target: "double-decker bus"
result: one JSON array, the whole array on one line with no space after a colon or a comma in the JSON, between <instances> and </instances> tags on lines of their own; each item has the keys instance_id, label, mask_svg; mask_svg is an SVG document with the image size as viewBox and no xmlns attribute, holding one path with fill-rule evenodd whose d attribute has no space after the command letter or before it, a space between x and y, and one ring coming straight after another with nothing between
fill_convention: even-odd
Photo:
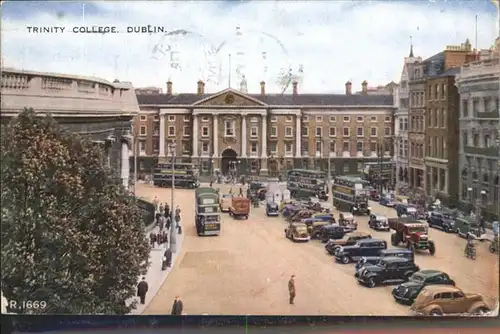
<instances>
[{"instance_id":1,"label":"double-decker bus","mask_svg":"<svg viewBox=\"0 0 500 334\"><path fill-rule=\"evenodd\" d=\"M198 171L193 164L189 163L159 163L154 170L153 179L153 185L161 187L168 187L172 185L172 176L175 175L175 186L178 187L190 188L193 189L199 186L198 176Z\"/></svg>"},{"instance_id":2,"label":"double-decker bus","mask_svg":"<svg viewBox=\"0 0 500 334\"><path fill-rule=\"evenodd\" d=\"M369 184L369 182L358 177L340 176L334 177L332 188L332 197L333 205L340 211L345 211L360 215L365 214L370 215L370 209L368 205L368 198L365 187Z\"/></svg>"},{"instance_id":3,"label":"double-decker bus","mask_svg":"<svg viewBox=\"0 0 500 334\"><path fill-rule=\"evenodd\" d=\"M292 197L309 197L314 196L325 190L326 185L327 173L322 171L301 169L293 169L288 171L287 176L287 187Z\"/></svg>"},{"instance_id":4,"label":"double-decker bus","mask_svg":"<svg viewBox=\"0 0 500 334\"><path fill-rule=\"evenodd\" d=\"M383 181L381 182L386 182L390 181L394 166L395 166L394 162L390 161L383 162L368 162L363 165L362 174L362 178L372 183L378 182Z\"/></svg>"}]
</instances>

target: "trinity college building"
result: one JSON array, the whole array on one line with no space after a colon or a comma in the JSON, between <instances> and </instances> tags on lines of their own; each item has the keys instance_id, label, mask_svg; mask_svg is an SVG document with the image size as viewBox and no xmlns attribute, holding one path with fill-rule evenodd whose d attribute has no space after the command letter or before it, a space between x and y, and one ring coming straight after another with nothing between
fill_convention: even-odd
<instances>
[{"instance_id":1,"label":"trinity college building","mask_svg":"<svg viewBox=\"0 0 500 334\"><path fill-rule=\"evenodd\" d=\"M370 95L366 81L361 84L361 92L353 94L351 81L345 84L345 94L301 94L297 83L293 82L293 94L267 94L264 81L260 85L260 94L248 94L244 81L238 90L231 88L212 94L205 94L205 84L201 81L197 82L196 93L174 93L174 83L168 81L166 94L162 94L159 88L136 89L140 112L134 119L134 136L137 140L136 147L138 169L141 174L150 174L158 161L168 161L173 153L177 161L191 162L200 168L201 173L207 174L219 171L226 174L231 167L241 174L264 174L290 168L327 169L329 158L331 171L340 174L357 174L366 162L390 161L392 156L393 113L395 109L393 103L393 96L389 94Z\"/></svg>"}]
</instances>

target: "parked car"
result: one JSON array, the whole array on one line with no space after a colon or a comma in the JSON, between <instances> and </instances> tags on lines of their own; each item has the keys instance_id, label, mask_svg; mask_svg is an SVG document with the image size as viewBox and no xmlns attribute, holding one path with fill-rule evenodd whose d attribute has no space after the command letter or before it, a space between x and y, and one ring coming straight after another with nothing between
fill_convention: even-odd
<instances>
[{"instance_id":1,"label":"parked car","mask_svg":"<svg viewBox=\"0 0 500 334\"><path fill-rule=\"evenodd\" d=\"M321 229L325 226L327 226L331 224L327 221L316 221L311 224L306 224L308 228L309 233L311 236L311 238L317 238L315 239L321 238Z\"/></svg>"},{"instance_id":2,"label":"parked car","mask_svg":"<svg viewBox=\"0 0 500 334\"><path fill-rule=\"evenodd\" d=\"M220 199L220 208L221 212L229 212L232 202L232 199L233 195L231 194L222 194L222 195Z\"/></svg>"},{"instance_id":3,"label":"parked car","mask_svg":"<svg viewBox=\"0 0 500 334\"><path fill-rule=\"evenodd\" d=\"M445 232L449 233L450 232L455 232L455 220L453 216L446 212L436 211L430 212L430 216L427 220L429 227L432 227L441 229Z\"/></svg>"},{"instance_id":4,"label":"parked car","mask_svg":"<svg viewBox=\"0 0 500 334\"><path fill-rule=\"evenodd\" d=\"M356 244L358 240L367 239L371 239L372 237L371 235L365 232L355 231L344 235L345 236L341 239L334 240L336 239L329 240L325 246L326 251L331 255L335 255L340 248L344 246L348 246Z\"/></svg>"},{"instance_id":5,"label":"parked car","mask_svg":"<svg viewBox=\"0 0 500 334\"><path fill-rule=\"evenodd\" d=\"M412 260L401 257L386 257L377 264L363 267L357 278L357 281L372 288L385 283L407 281L413 273L419 271L419 267Z\"/></svg>"},{"instance_id":6,"label":"parked car","mask_svg":"<svg viewBox=\"0 0 500 334\"><path fill-rule=\"evenodd\" d=\"M392 294L396 301L407 305L411 305L420 292L425 286L432 285L455 285L455 282L450 278L448 274L438 270L422 270L415 273L410 277L409 281L401 284L396 287L392 290Z\"/></svg>"},{"instance_id":7,"label":"parked car","mask_svg":"<svg viewBox=\"0 0 500 334\"><path fill-rule=\"evenodd\" d=\"M463 216L465 217L457 217L455 220L454 228L459 237L466 238L468 234L468 233L472 233L474 235L479 238L481 236L478 219L475 217L467 216Z\"/></svg>"},{"instance_id":8,"label":"parked car","mask_svg":"<svg viewBox=\"0 0 500 334\"><path fill-rule=\"evenodd\" d=\"M405 216L407 217L411 216L417 219L420 219L416 216L418 216L418 211L416 206L410 204L406 204L403 203L396 205L395 210L396 208L397 216L401 217Z\"/></svg>"},{"instance_id":9,"label":"parked car","mask_svg":"<svg viewBox=\"0 0 500 334\"><path fill-rule=\"evenodd\" d=\"M320 200L324 201L328 201L329 197L328 193L326 191L322 190L317 193L317 198Z\"/></svg>"},{"instance_id":10,"label":"parked car","mask_svg":"<svg viewBox=\"0 0 500 334\"><path fill-rule=\"evenodd\" d=\"M337 252L335 256L335 260L344 264L356 261L363 257L370 256L377 256L382 249L387 249L387 244L385 240L375 239L363 239L365 240L360 240L354 245L341 247Z\"/></svg>"},{"instance_id":11,"label":"parked car","mask_svg":"<svg viewBox=\"0 0 500 334\"><path fill-rule=\"evenodd\" d=\"M266 214L269 218L271 216L275 217L279 216L279 206L277 203L273 202L267 202L266 205Z\"/></svg>"},{"instance_id":12,"label":"parked car","mask_svg":"<svg viewBox=\"0 0 500 334\"><path fill-rule=\"evenodd\" d=\"M419 315L430 316L455 315L462 315L466 314L473 315L481 315L491 311L491 309L481 294L467 293L456 287L451 285L430 285L423 288L410 308L414 312Z\"/></svg>"},{"instance_id":13,"label":"parked car","mask_svg":"<svg viewBox=\"0 0 500 334\"><path fill-rule=\"evenodd\" d=\"M354 219L354 215L352 213L348 212L340 212L338 221L339 225L343 227L345 232L348 233L357 230L357 223Z\"/></svg>"},{"instance_id":14,"label":"parked car","mask_svg":"<svg viewBox=\"0 0 500 334\"><path fill-rule=\"evenodd\" d=\"M377 201L377 203L380 199L380 195L378 191L379 190L373 189L375 188L371 188L367 190L368 196L370 200Z\"/></svg>"},{"instance_id":15,"label":"parked car","mask_svg":"<svg viewBox=\"0 0 500 334\"><path fill-rule=\"evenodd\" d=\"M343 228L339 225L335 224L330 224L332 225L326 225L321 228L319 232L319 239L324 243L328 242L331 239L340 239L344 237L345 233Z\"/></svg>"},{"instance_id":16,"label":"parked car","mask_svg":"<svg viewBox=\"0 0 500 334\"><path fill-rule=\"evenodd\" d=\"M389 231L389 227L387 217L383 215L377 214L370 214L368 224L370 228L377 230Z\"/></svg>"},{"instance_id":17,"label":"parked car","mask_svg":"<svg viewBox=\"0 0 500 334\"><path fill-rule=\"evenodd\" d=\"M394 207L395 203L395 198L388 194L382 194L382 195L379 201L379 204L385 206L390 207Z\"/></svg>"},{"instance_id":18,"label":"parked car","mask_svg":"<svg viewBox=\"0 0 500 334\"><path fill-rule=\"evenodd\" d=\"M366 265L372 265L378 263L382 259L386 257L402 257L413 260L414 258L414 252L408 249L397 249L393 248L391 249L387 249L381 250L377 256L372 256L362 257L356 264L356 272L355 277L360 269Z\"/></svg>"},{"instance_id":19,"label":"parked car","mask_svg":"<svg viewBox=\"0 0 500 334\"><path fill-rule=\"evenodd\" d=\"M316 213L318 214L314 214L311 218L313 218L321 221L325 221L329 223L334 224L336 223L335 219L332 214L328 213Z\"/></svg>"},{"instance_id":20,"label":"parked car","mask_svg":"<svg viewBox=\"0 0 500 334\"><path fill-rule=\"evenodd\" d=\"M284 230L286 238L287 238L295 242L298 241L308 241L312 238L310 236L306 225L302 223L290 223L288 227Z\"/></svg>"}]
</instances>

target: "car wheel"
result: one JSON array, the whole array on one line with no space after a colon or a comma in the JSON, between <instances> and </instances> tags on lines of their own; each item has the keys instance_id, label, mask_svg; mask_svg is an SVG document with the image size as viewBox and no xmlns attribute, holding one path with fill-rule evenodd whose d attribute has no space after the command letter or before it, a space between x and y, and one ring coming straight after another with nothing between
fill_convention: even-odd
<instances>
[{"instance_id":1,"label":"car wheel","mask_svg":"<svg viewBox=\"0 0 500 334\"><path fill-rule=\"evenodd\" d=\"M429 314L431 316L442 316L442 312L438 309L436 309L432 310Z\"/></svg>"},{"instance_id":2,"label":"car wheel","mask_svg":"<svg viewBox=\"0 0 500 334\"><path fill-rule=\"evenodd\" d=\"M484 307L479 307L474 310L473 310L472 314L475 315L483 315L491 311L488 308Z\"/></svg>"},{"instance_id":3,"label":"car wheel","mask_svg":"<svg viewBox=\"0 0 500 334\"><path fill-rule=\"evenodd\" d=\"M369 278L367 284L370 288L372 288L376 286L376 282L374 278Z\"/></svg>"},{"instance_id":4,"label":"car wheel","mask_svg":"<svg viewBox=\"0 0 500 334\"><path fill-rule=\"evenodd\" d=\"M342 263L344 264L348 264L349 262L349 257L347 256L343 256L342 259Z\"/></svg>"},{"instance_id":5,"label":"car wheel","mask_svg":"<svg viewBox=\"0 0 500 334\"><path fill-rule=\"evenodd\" d=\"M444 226L444 228L443 228L445 233L449 233L449 227L448 226Z\"/></svg>"}]
</instances>

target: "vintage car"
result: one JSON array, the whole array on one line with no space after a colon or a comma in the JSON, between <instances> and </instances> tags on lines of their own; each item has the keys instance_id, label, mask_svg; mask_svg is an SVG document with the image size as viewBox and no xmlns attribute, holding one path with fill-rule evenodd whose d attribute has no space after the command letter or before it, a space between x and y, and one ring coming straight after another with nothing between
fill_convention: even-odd
<instances>
[{"instance_id":1,"label":"vintage car","mask_svg":"<svg viewBox=\"0 0 500 334\"><path fill-rule=\"evenodd\" d=\"M346 212L340 212L339 217L338 224L343 227L345 232L348 233L357 230L357 223L354 219L354 217L352 213Z\"/></svg>"},{"instance_id":2,"label":"vintage car","mask_svg":"<svg viewBox=\"0 0 500 334\"><path fill-rule=\"evenodd\" d=\"M235 218L243 217L244 219L248 219L250 212L250 201L248 198L241 196L234 196L231 200L231 205L229 209L229 215Z\"/></svg>"},{"instance_id":3,"label":"vintage car","mask_svg":"<svg viewBox=\"0 0 500 334\"><path fill-rule=\"evenodd\" d=\"M320 200L324 201L328 201L329 197L328 193L326 191L322 190L317 193L317 198Z\"/></svg>"},{"instance_id":4,"label":"vintage car","mask_svg":"<svg viewBox=\"0 0 500 334\"><path fill-rule=\"evenodd\" d=\"M266 214L269 218L271 216L275 217L279 216L279 207L277 203L273 202L267 202L266 205Z\"/></svg>"},{"instance_id":5,"label":"vintage car","mask_svg":"<svg viewBox=\"0 0 500 334\"><path fill-rule=\"evenodd\" d=\"M377 214L370 214L368 223L369 227L375 230L379 231L383 230L384 231L390 231L389 227L387 217L383 215Z\"/></svg>"},{"instance_id":6,"label":"vintage car","mask_svg":"<svg viewBox=\"0 0 500 334\"><path fill-rule=\"evenodd\" d=\"M345 233L344 229L342 226L335 224L329 224L322 227L319 232L319 238L323 244L327 242L331 239L340 239L344 237Z\"/></svg>"},{"instance_id":7,"label":"vintage car","mask_svg":"<svg viewBox=\"0 0 500 334\"><path fill-rule=\"evenodd\" d=\"M309 233L311 236L311 238L320 238L321 234L321 229L325 226L329 225L331 224L327 221L316 221L309 225L308 226L307 224Z\"/></svg>"},{"instance_id":8,"label":"vintage car","mask_svg":"<svg viewBox=\"0 0 500 334\"><path fill-rule=\"evenodd\" d=\"M435 211L431 212L429 217L427 220L428 226L440 229L447 233L455 233L455 218L450 212L446 211Z\"/></svg>"},{"instance_id":9,"label":"vintage car","mask_svg":"<svg viewBox=\"0 0 500 334\"><path fill-rule=\"evenodd\" d=\"M455 285L455 282L450 278L448 274L438 270L422 270L415 273L410 277L409 281L401 284L397 286L392 290L392 294L396 301L406 305L411 305L420 292L425 286L434 285Z\"/></svg>"},{"instance_id":10,"label":"vintage car","mask_svg":"<svg viewBox=\"0 0 500 334\"><path fill-rule=\"evenodd\" d=\"M377 239L361 239L356 244L349 246L343 246L339 249L335 255L335 260L341 263L346 264L356 261L363 257L370 256L376 256L383 250L387 249L387 243L385 240Z\"/></svg>"},{"instance_id":11,"label":"vintage car","mask_svg":"<svg viewBox=\"0 0 500 334\"><path fill-rule=\"evenodd\" d=\"M326 221L335 225L336 221L332 214L324 213L317 213L313 215L312 218L317 219L324 221Z\"/></svg>"},{"instance_id":12,"label":"vintage car","mask_svg":"<svg viewBox=\"0 0 500 334\"><path fill-rule=\"evenodd\" d=\"M417 207L413 205L401 203L397 205L396 205L395 209L398 217L406 216L407 217L411 216L417 219Z\"/></svg>"},{"instance_id":13,"label":"vintage car","mask_svg":"<svg viewBox=\"0 0 500 334\"><path fill-rule=\"evenodd\" d=\"M344 237L340 239L332 239L327 242L325 246L325 250L331 255L335 255L338 250L343 246L348 246L356 244L358 240L367 239L371 239L372 237L371 235L365 232L355 231L344 235Z\"/></svg>"},{"instance_id":14,"label":"vintage car","mask_svg":"<svg viewBox=\"0 0 500 334\"><path fill-rule=\"evenodd\" d=\"M406 282L413 273L419 271L419 267L415 264L413 260L401 257L386 257L375 265L364 266L359 273L357 277L358 282L371 288L381 284L396 282L394 281Z\"/></svg>"},{"instance_id":15,"label":"vintage car","mask_svg":"<svg viewBox=\"0 0 500 334\"><path fill-rule=\"evenodd\" d=\"M385 206L389 207L393 207L394 206L396 202L394 197L390 194L382 194L382 195L379 201L379 204Z\"/></svg>"},{"instance_id":16,"label":"vintage car","mask_svg":"<svg viewBox=\"0 0 500 334\"><path fill-rule=\"evenodd\" d=\"M221 212L229 212L230 207L231 207L233 195L231 194L223 194L220 198L220 208Z\"/></svg>"},{"instance_id":17,"label":"vintage car","mask_svg":"<svg viewBox=\"0 0 500 334\"><path fill-rule=\"evenodd\" d=\"M367 194L370 200L377 201L381 200L380 199L380 195L379 191L373 188L371 188L367 190Z\"/></svg>"},{"instance_id":18,"label":"vintage car","mask_svg":"<svg viewBox=\"0 0 500 334\"><path fill-rule=\"evenodd\" d=\"M471 315L482 315L491 311L491 309L481 294L470 293L466 293L460 289L452 285L431 285L424 287L415 300L410 309L418 315L429 316L456 315L462 315L466 314Z\"/></svg>"},{"instance_id":19,"label":"vintage car","mask_svg":"<svg viewBox=\"0 0 500 334\"><path fill-rule=\"evenodd\" d=\"M257 190L256 195L259 200L264 201L266 199L267 189L268 188L263 188L265 189L261 189Z\"/></svg>"},{"instance_id":20,"label":"vintage car","mask_svg":"<svg viewBox=\"0 0 500 334\"><path fill-rule=\"evenodd\" d=\"M381 250L377 256L366 256L359 259L355 267L357 273L363 266L368 265L375 264L385 257L404 257L410 259L414 259L414 251L407 249L399 249L393 248L391 249L387 249Z\"/></svg>"},{"instance_id":21,"label":"vintage car","mask_svg":"<svg viewBox=\"0 0 500 334\"><path fill-rule=\"evenodd\" d=\"M287 238L295 242L296 241L309 241L311 238L308 231L307 225L306 225L302 223L290 223L288 227L284 230L286 238Z\"/></svg>"},{"instance_id":22,"label":"vintage car","mask_svg":"<svg viewBox=\"0 0 500 334\"><path fill-rule=\"evenodd\" d=\"M477 237L479 238L481 234L480 232L479 225L479 220L475 217L467 216L463 216L465 217L457 217L454 221L454 230L457 234L459 237L466 238L469 233L471 233Z\"/></svg>"},{"instance_id":23,"label":"vintage car","mask_svg":"<svg viewBox=\"0 0 500 334\"><path fill-rule=\"evenodd\" d=\"M299 210L299 206L297 204L293 204L292 203L288 204L285 204L281 210L282 215L285 217L287 217L293 214L298 210Z\"/></svg>"},{"instance_id":24,"label":"vintage car","mask_svg":"<svg viewBox=\"0 0 500 334\"><path fill-rule=\"evenodd\" d=\"M290 216L289 215L288 220L294 222L299 222L303 219L312 217L312 216L315 212L316 211L308 210L301 210L297 212L292 216Z\"/></svg>"}]
</instances>

